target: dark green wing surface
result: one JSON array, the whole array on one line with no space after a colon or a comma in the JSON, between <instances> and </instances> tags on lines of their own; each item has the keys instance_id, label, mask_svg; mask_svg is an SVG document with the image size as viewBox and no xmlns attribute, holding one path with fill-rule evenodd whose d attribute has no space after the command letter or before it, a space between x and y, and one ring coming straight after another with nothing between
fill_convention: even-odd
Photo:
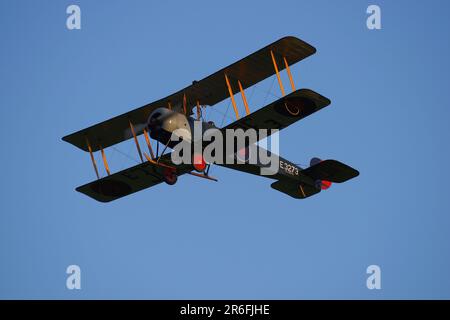
<instances>
[{"instance_id":1,"label":"dark green wing surface","mask_svg":"<svg viewBox=\"0 0 450 320\"><path fill-rule=\"evenodd\" d=\"M100 202L109 202L131 194L156 185L164 181L163 178L163 173L166 168L147 161L137 165L81 186L77 187L76 190ZM178 176L186 173L192 170L191 166L187 165L173 165L170 160L170 154L167 154L161 158L161 163L176 167L176 172Z\"/></svg>"},{"instance_id":2,"label":"dark green wing surface","mask_svg":"<svg viewBox=\"0 0 450 320\"><path fill-rule=\"evenodd\" d=\"M251 128L258 130L259 129L276 129L280 130L296 122L329 105L331 100L309 89L300 89L284 97L279 99L260 109L226 126L224 129L236 129L241 128L245 130Z\"/></svg>"},{"instance_id":3,"label":"dark green wing surface","mask_svg":"<svg viewBox=\"0 0 450 320\"><path fill-rule=\"evenodd\" d=\"M285 57L289 65L294 64L315 53L316 49L300 39L293 37L284 37L273 43L228 66L209 76L199 81L195 81L185 88L164 98L128 112L79 131L63 137L62 139L87 152L86 138L88 139L94 152L131 138L129 123L130 120L135 127L137 135L141 134L149 116L156 108L167 107L169 102L174 109L181 110L183 105L183 98L186 94L187 113L191 114L198 100L200 104L212 106L229 97L224 75L227 74L234 92L239 92L238 79L244 89L254 85L275 73L270 53L272 49L280 71L285 68L283 57Z\"/></svg>"}]
</instances>

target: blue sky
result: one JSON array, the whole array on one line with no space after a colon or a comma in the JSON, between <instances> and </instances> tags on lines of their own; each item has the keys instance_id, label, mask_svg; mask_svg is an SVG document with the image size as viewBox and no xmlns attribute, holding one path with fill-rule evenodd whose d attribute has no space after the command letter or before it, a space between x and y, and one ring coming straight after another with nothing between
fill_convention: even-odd
<instances>
[{"instance_id":1,"label":"blue sky","mask_svg":"<svg viewBox=\"0 0 450 320\"><path fill-rule=\"evenodd\" d=\"M1 1L0 6L0 95L2 162L0 232L0 298L13 298L280 299L320 298L450 298L449 186L449 108L450 4L446 1L219 1ZM219 183L182 176L176 186L161 185L109 204L101 204L74 191L75 187L95 179L88 155L61 140L62 136L160 98L183 87L288 34L299 37L317 47L317 54L292 67L296 86L310 88L331 99L332 105L280 133L280 154L293 162L305 164L313 157L338 159L360 170L359 177L306 200L296 200L270 189L270 180L214 167L210 173L219 178ZM256 88L249 107L254 111L280 94L276 83L270 79ZM381 6L383 29L372 31L366 28L366 7L372 3ZM66 7L72 3L81 6L83 29L70 31L66 27ZM382 290L366 289L366 267L374 263L382 267ZM81 266L82 290L66 290L66 267L72 264ZM106 150L112 167L117 170L134 163L116 151ZM219 120L227 106L226 101L209 114ZM117 147L135 158L132 142Z\"/></svg>"}]
</instances>

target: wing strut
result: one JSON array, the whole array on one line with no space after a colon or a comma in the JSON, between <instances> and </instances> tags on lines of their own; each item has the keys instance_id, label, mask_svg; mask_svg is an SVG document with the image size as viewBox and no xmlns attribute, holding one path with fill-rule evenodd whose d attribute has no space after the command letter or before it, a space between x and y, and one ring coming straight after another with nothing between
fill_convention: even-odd
<instances>
[{"instance_id":1,"label":"wing strut","mask_svg":"<svg viewBox=\"0 0 450 320\"><path fill-rule=\"evenodd\" d=\"M90 155L93 166L96 174L98 180L100 178L99 175L96 163L92 150L91 146L88 139L86 137L86 141L87 145Z\"/></svg>"},{"instance_id":2,"label":"wing strut","mask_svg":"<svg viewBox=\"0 0 450 320\"><path fill-rule=\"evenodd\" d=\"M284 62L286 69L290 82L292 90L293 93L296 90L295 87L292 75L287 61L285 57L283 57Z\"/></svg>"},{"instance_id":3,"label":"wing strut","mask_svg":"<svg viewBox=\"0 0 450 320\"><path fill-rule=\"evenodd\" d=\"M224 74L225 78L229 93L233 106L236 115L236 119L239 120L239 115L237 107L232 90L227 74Z\"/></svg>"},{"instance_id":4,"label":"wing strut","mask_svg":"<svg viewBox=\"0 0 450 320\"><path fill-rule=\"evenodd\" d=\"M270 50L270 52L273 64L276 74L278 81L282 94L282 96L285 96L285 92L284 89L279 73L278 67L272 50Z\"/></svg>"},{"instance_id":5,"label":"wing strut","mask_svg":"<svg viewBox=\"0 0 450 320\"><path fill-rule=\"evenodd\" d=\"M143 131L147 145L152 159L154 159L155 158L153 150L150 142L150 138L149 137L146 129L143 130Z\"/></svg>"},{"instance_id":6,"label":"wing strut","mask_svg":"<svg viewBox=\"0 0 450 320\"><path fill-rule=\"evenodd\" d=\"M133 125L130 120L129 122L130 128L133 135L134 139L137 149L139 155L141 160L141 162L143 162L143 158L139 144L138 140L137 139Z\"/></svg>"},{"instance_id":7,"label":"wing strut","mask_svg":"<svg viewBox=\"0 0 450 320\"><path fill-rule=\"evenodd\" d=\"M144 152L144 155L148 162L149 162L157 166L158 166L170 169L174 171L176 171L176 167L172 166L159 162L155 161L148 156L147 153Z\"/></svg>"},{"instance_id":8,"label":"wing strut","mask_svg":"<svg viewBox=\"0 0 450 320\"><path fill-rule=\"evenodd\" d=\"M105 168L106 171L108 176L110 175L110 172L108 164L106 158L103 147L99 147L101 148L101 152L103 161Z\"/></svg>"},{"instance_id":9,"label":"wing strut","mask_svg":"<svg viewBox=\"0 0 450 320\"><path fill-rule=\"evenodd\" d=\"M245 94L244 90L243 89L240 81L238 79L238 84L241 94L242 98L246 111L246 115L249 115L250 113L249 108Z\"/></svg>"}]
</instances>

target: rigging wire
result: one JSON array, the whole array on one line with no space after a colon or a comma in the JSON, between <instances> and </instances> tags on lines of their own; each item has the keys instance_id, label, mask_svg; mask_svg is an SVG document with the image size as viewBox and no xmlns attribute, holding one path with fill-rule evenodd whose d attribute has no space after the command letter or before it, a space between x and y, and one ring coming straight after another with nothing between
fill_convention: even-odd
<instances>
[{"instance_id":1,"label":"rigging wire","mask_svg":"<svg viewBox=\"0 0 450 320\"><path fill-rule=\"evenodd\" d=\"M231 102L231 98L230 101L229 100L226 110L226 112L221 114L223 114L223 116L220 127L223 127L223 123L224 123L226 117L231 118L229 119L233 119L230 117L228 117L228 113ZM216 111L220 113L219 111L215 110Z\"/></svg>"},{"instance_id":2,"label":"rigging wire","mask_svg":"<svg viewBox=\"0 0 450 320\"><path fill-rule=\"evenodd\" d=\"M278 99L282 98L278 95L269 91L266 91L267 94L272 96Z\"/></svg>"},{"instance_id":3,"label":"rigging wire","mask_svg":"<svg viewBox=\"0 0 450 320\"><path fill-rule=\"evenodd\" d=\"M248 100L248 104L251 105L251 101L253 96L254 95L256 86L253 86L252 89L252 91L250 95Z\"/></svg>"},{"instance_id":4,"label":"rigging wire","mask_svg":"<svg viewBox=\"0 0 450 320\"><path fill-rule=\"evenodd\" d=\"M109 157L110 161L112 161L112 158L113 160L115 154L115 150L112 150L112 151Z\"/></svg>"},{"instance_id":5,"label":"rigging wire","mask_svg":"<svg viewBox=\"0 0 450 320\"><path fill-rule=\"evenodd\" d=\"M124 152L123 152L116 147L114 146L112 146L113 150L114 150L119 153L131 160L137 163L138 164L140 163L137 159ZM122 164L121 167L122 165L121 171L123 168L123 162L122 160ZM133 145L131 145L130 150L132 146Z\"/></svg>"},{"instance_id":6,"label":"rigging wire","mask_svg":"<svg viewBox=\"0 0 450 320\"><path fill-rule=\"evenodd\" d=\"M273 77L271 85L269 89L266 93L265 100L264 98L263 106L265 106L269 95L269 93L270 95L274 84L275 78L276 77Z\"/></svg>"}]
</instances>

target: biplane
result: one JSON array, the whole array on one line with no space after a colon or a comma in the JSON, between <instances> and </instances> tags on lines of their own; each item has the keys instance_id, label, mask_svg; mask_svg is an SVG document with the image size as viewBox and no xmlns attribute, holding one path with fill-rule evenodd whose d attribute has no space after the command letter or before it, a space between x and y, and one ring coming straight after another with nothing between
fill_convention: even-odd
<instances>
[{"instance_id":1,"label":"biplane","mask_svg":"<svg viewBox=\"0 0 450 320\"><path fill-rule=\"evenodd\" d=\"M61 139L89 153L97 179L75 189L80 192L101 202L109 202L164 182L170 185L175 184L179 176L188 174L201 178L218 181L209 174L210 166L214 164L206 162L197 154L191 156L195 159L190 163L175 164L171 159L171 153L165 153L166 148L171 147L169 138L176 129L182 128L192 133L195 121L202 121L205 128L215 127L214 123L202 120L202 109L213 106L226 99L230 98L237 121L217 130L234 129L282 129L322 109L330 104L329 99L309 89L296 89L290 69L290 66L314 54L316 50L313 46L295 37L290 36L282 38L242 59L199 81L193 81L191 85L166 97L92 126L66 136ZM272 188L297 199L304 199L329 188L332 183L341 183L358 176L359 172L351 167L336 160L322 160L318 158L312 158L309 167L304 168L280 157L278 169L274 174L264 176L275 181L271 184ZM141 163L116 173L111 173L105 155L104 149L133 138ZM277 77L282 97L251 113L245 93L246 89L274 75ZM260 176L260 163L245 163L221 163L217 165ZM293 92L286 94L280 75L285 69ZM100 152L106 173L104 177L100 176L94 152ZM245 115L241 117L235 96L240 93L245 110ZM144 138L148 152L142 150L138 139ZM163 152L159 152L159 144L164 146Z\"/></svg>"}]
</instances>

